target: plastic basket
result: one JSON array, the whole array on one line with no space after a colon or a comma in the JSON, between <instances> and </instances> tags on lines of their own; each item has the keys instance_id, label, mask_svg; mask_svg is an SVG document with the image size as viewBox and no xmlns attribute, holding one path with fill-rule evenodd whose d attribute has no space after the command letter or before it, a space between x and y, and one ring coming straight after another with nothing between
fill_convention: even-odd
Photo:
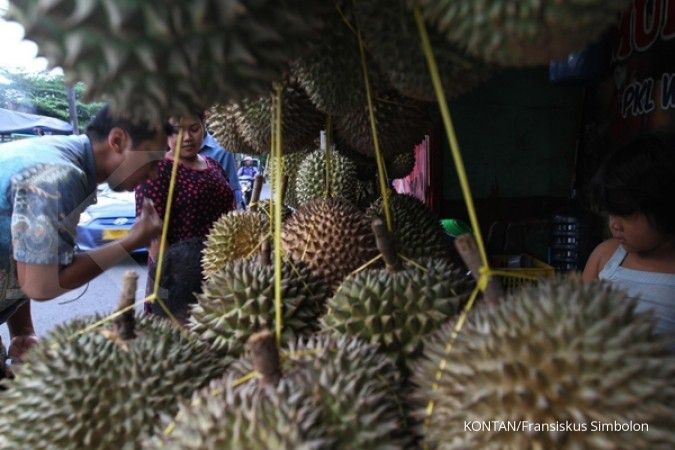
<instances>
[{"instance_id":1,"label":"plastic basket","mask_svg":"<svg viewBox=\"0 0 675 450\"><path fill-rule=\"evenodd\" d=\"M526 254L521 254L517 255L493 255L489 258L493 269L498 269L513 274L513 276L495 276L499 280L504 290L509 293L527 284L535 284L540 280L545 278L554 276L556 270L551 266L536 258Z\"/></svg>"}]
</instances>

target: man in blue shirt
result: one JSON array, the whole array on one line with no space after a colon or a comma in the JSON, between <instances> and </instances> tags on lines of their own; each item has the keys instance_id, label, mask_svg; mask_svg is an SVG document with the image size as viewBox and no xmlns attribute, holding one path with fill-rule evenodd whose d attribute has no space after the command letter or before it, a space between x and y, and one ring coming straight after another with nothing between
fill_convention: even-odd
<instances>
[{"instance_id":1,"label":"man in blue shirt","mask_svg":"<svg viewBox=\"0 0 675 450\"><path fill-rule=\"evenodd\" d=\"M86 253L74 254L76 228L81 212L96 200L96 185L106 181L113 190L130 190L153 173L157 161L164 156L166 145L166 131L146 125L136 125L126 120L113 117L106 106L89 124L86 135L36 137L0 145L0 324L7 322L12 339L8 356L18 359L36 340L30 313L29 299L48 300L80 286L120 261L133 250L145 246L161 232L162 221L151 202L144 204L142 214L126 237Z\"/></svg>"},{"instance_id":2,"label":"man in blue shirt","mask_svg":"<svg viewBox=\"0 0 675 450\"><path fill-rule=\"evenodd\" d=\"M235 196L235 201L238 208L241 208L243 204L242 194L237 171L236 162L233 154L223 148L211 134L206 131L202 146L199 153L204 156L207 156L217 161L223 168L227 176L230 187L234 192Z\"/></svg>"}]
</instances>

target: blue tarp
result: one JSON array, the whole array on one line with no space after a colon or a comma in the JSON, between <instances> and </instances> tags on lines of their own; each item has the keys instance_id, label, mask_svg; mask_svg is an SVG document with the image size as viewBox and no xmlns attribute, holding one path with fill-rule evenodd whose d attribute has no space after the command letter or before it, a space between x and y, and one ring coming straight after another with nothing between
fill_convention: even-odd
<instances>
[{"instance_id":1,"label":"blue tarp","mask_svg":"<svg viewBox=\"0 0 675 450\"><path fill-rule=\"evenodd\" d=\"M21 133L33 134L37 126L46 132L53 134L71 134L73 129L71 124L56 118L14 111L6 109L0 108L0 134Z\"/></svg>"}]
</instances>

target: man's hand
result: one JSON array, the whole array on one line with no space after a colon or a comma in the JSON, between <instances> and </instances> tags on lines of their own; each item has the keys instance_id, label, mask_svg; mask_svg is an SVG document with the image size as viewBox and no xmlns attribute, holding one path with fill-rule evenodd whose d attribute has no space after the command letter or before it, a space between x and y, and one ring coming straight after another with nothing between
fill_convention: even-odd
<instances>
[{"instance_id":1,"label":"man's hand","mask_svg":"<svg viewBox=\"0 0 675 450\"><path fill-rule=\"evenodd\" d=\"M142 206L141 213L138 219L132 227L129 234L129 238L132 239L136 247L137 248L149 245L151 241L160 236L162 229L162 220L159 216L151 199L145 198Z\"/></svg>"},{"instance_id":2,"label":"man's hand","mask_svg":"<svg viewBox=\"0 0 675 450\"><path fill-rule=\"evenodd\" d=\"M34 335L21 335L15 337L11 339L10 345L8 351L8 357L11 358L14 363L21 362L24 355L26 351L38 344L38 338Z\"/></svg>"}]
</instances>

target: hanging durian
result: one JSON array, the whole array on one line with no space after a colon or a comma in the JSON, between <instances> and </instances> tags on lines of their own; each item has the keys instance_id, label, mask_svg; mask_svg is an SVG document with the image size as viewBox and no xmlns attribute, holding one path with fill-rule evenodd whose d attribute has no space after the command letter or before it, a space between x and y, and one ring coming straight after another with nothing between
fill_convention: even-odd
<instances>
[{"instance_id":1,"label":"hanging durian","mask_svg":"<svg viewBox=\"0 0 675 450\"><path fill-rule=\"evenodd\" d=\"M406 7L406 0L371 0L356 2L355 13L359 27L373 58L385 73L390 84L403 95L425 101L435 101L436 97L426 60L422 50L421 40L412 11ZM443 35L431 28L429 36L445 93L448 98L455 97L469 91L487 79L492 72L491 68L449 44Z\"/></svg>"},{"instance_id":2,"label":"hanging durian","mask_svg":"<svg viewBox=\"0 0 675 450\"><path fill-rule=\"evenodd\" d=\"M417 144L423 140L425 134L432 125L429 104L401 96L391 92L378 94L373 103L381 154L386 158L409 151ZM347 147L372 158L375 154L368 108L364 107L335 118L334 137L337 148Z\"/></svg>"},{"instance_id":3,"label":"hanging durian","mask_svg":"<svg viewBox=\"0 0 675 450\"><path fill-rule=\"evenodd\" d=\"M417 198L409 194L394 194L389 194L388 201L392 216L395 244L398 251L406 257L415 259L421 257L450 258L454 255L452 241L445 232L435 214ZM369 218L379 217L384 218L383 205L381 197L365 212Z\"/></svg>"},{"instance_id":4,"label":"hanging durian","mask_svg":"<svg viewBox=\"0 0 675 450\"><path fill-rule=\"evenodd\" d=\"M226 263L242 258L248 258L259 248L263 236L269 232L269 222L267 214L255 211L231 211L220 217L213 225L207 237L202 260L204 275L207 278L224 267Z\"/></svg>"},{"instance_id":5,"label":"hanging durian","mask_svg":"<svg viewBox=\"0 0 675 450\"><path fill-rule=\"evenodd\" d=\"M282 155L283 162L284 190L284 200L287 205L294 208L298 208L299 204L296 196L297 174L300 164L311 151L301 151ZM269 158L269 179L273 180L275 176L276 166L275 158Z\"/></svg>"},{"instance_id":6,"label":"hanging durian","mask_svg":"<svg viewBox=\"0 0 675 450\"><path fill-rule=\"evenodd\" d=\"M376 255L376 249L369 223L365 216L357 207L342 200L334 199L318 199L305 204L284 223L282 231L283 252L293 259L303 261L333 289L347 275L368 261Z\"/></svg>"},{"instance_id":7,"label":"hanging durian","mask_svg":"<svg viewBox=\"0 0 675 450\"><path fill-rule=\"evenodd\" d=\"M142 440L155 431L162 414L176 414L178 398L189 396L212 379L222 376L231 359L216 357L203 343L167 322L146 317L136 323L132 309L114 323L108 323L86 332L80 332L103 318L99 316L88 319L79 319L59 327L26 355L24 363L16 371L16 379L4 382L7 388L0 398L0 449L57 450L99 450L140 449ZM132 292L129 304L133 305L134 288L123 292Z\"/></svg>"},{"instance_id":8,"label":"hanging durian","mask_svg":"<svg viewBox=\"0 0 675 450\"><path fill-rule=\"evenodd\" d=\"M442 260L424 259L415 264L404 265L395 253L395 248L378 236L378 244L388 268L365 270L349 276L340 285L328 303L328 310L322 321L323 328L359 338L377 345L405 366L420 353L424 336L436 330L448 319L461 311L473 288L473 284L464 272ZM383 222L376 221L383 227Z\"/></svg>"},{"instance_id":9,"label":"hanging durian","mask_svg":"<svg viewBox=\"0 0 675 450\"><path fill-rule=\"evenodd\" d=\"M365 86L355 22L352 13L352 6L350 1L339 0L336 4L336 8L327 14L325 30L310 51L293 64L293 74L319 110L327 114L340 115L365 107L367 103ZM376 66L368 59L369 76L375 90L381 90L383 81Z\"/></svg>"},{"instance_id":10,"label":"hanging durian","mask_svg":"<svg viewBox=\"0 0 675 450\"><path fill-rule=\"evenodd\" d=\"M212 106L208 111L207 124L209 129L214 138L228 151L237 153L252 154L257 152L243 139L236 126L235 116L237 107L234 103L227 106L219 105Z\"/></svg>"},{"instance_id":11,"label":"hanging durian","mask_svg":"<svg viewBox=\"0 0 675 450\"><path fill-rule=\"evenodd\" d=\"M239 0L196 0L191 2L82 0L26 1L11 0L10 17L24 25L27 38L36 42L42 55L46 56L52 67L63 67L68 84L81 81L87 85L86 99L103 98L111 100L114 110L137 118L162 120L169 112L178 115L200 110L216 102L240 99L244 96L267 92L274 81L280 80L288 63L301 55L323 30L323 14L332 7L328 3L303 0L243 2Z\"/></svg>"},{"instance_id":12,"label":"hanging durian","mask_svg":"<svg viewBox=\"0 0 675 450\"><path fill-rule=\"evenodd\" d=\"M198 303L192 307L189 328L204 341L208 342L213 350L231 356L240 356L246 341L251 334L265 328L274 329L275 315L275 300L274 267L266 261L261 263L253 259L230 262L222 269L214 273L203 285L203 293L197 296ZM283 337L284 341L303 335L307 335L318 329L318 317L323 314L325 301L328 295L327 286L315 277L303 263L287 260L282 264L281 287L281 294L283 305Z\"/></svg>"},{"instance_id":13,"label":"hanging durian","mask_svg":"<svg viewBox=\"0 0 675 450\"><path fill-rule=\"evenodd\" d=\"M569 53L582 50L584 46L596 40L611 26L619 21L620 14L629 4L629 0L595 0L573 1L549 0L524 1L502 0L411 0L410 4L419 6L427 21L450 41L486 62L507 66L525 66L548 65L550 61L566 57Z\"/></svg>"},{"instance_id":14,"label":"hanging durian","mask_svg":"<svg viewBox=\"0 0 675 450\"><path fill-rule=\"evenodd\" d=\"M303 89L294 82L287 82L283 88L282 99L282 152L286 154L304 150L314 142L324 124L325 116L316 109L307 96ZM272 93L260 97L248 98L238 103L235 113L236 126L244 139L249 144L259 153L270 153Z\"/></svg>"},{"instance_id":15,"label":"hanging durian","mask_svg":"<svg viewBox=\"0 0 675 450\"><path fill-rule=\"evenodd\" d=\"M650 315L634 315L635 302L605 284L583 284L577 279L560 279L540 283L508 298L497 306L473 312L451 346L454 324L450 323L425 344L424 358L418 361L413 380L418 387L416 397L420 404L419 417L424 422L423 435L429 449L485 450L524 449L566 450L571 449L663 450L675 448L675 356L667 351L667 342L655 336ZM493 420L525 426L518 432L501 432L497 427L474 432L465 423L486 423ZM630 425L647 423L648 429L629 432L601 431L598 426ZM430 416L427 410L430 400L434 404Z\"/></svg>"},{"instance_id":16,"label":"hanging durian","mask_svg":"<svg viewBox=\"0 0 675 450\"><path fill-rule=\"evenodd\" d=\"M318 150L309 154L301 163L297 172L296 189L296 198L301 205L311 200L319 198L340 198L353 203L356 199L356 164L347 157L334 150L328 152L324 150Z\"/></svg>"},{"instance_id":17,"label":"hanging durian","mask_svg":"<svg viewBox=\"0 0 675 450\"><path fill-rule=\"evenodd\" d=\"M387 174L390 179L396 179L403 178L410 174L415 167L416 159L414 150L397 155L386 161L386 166Z\"/></svg>"}]
</instances>

